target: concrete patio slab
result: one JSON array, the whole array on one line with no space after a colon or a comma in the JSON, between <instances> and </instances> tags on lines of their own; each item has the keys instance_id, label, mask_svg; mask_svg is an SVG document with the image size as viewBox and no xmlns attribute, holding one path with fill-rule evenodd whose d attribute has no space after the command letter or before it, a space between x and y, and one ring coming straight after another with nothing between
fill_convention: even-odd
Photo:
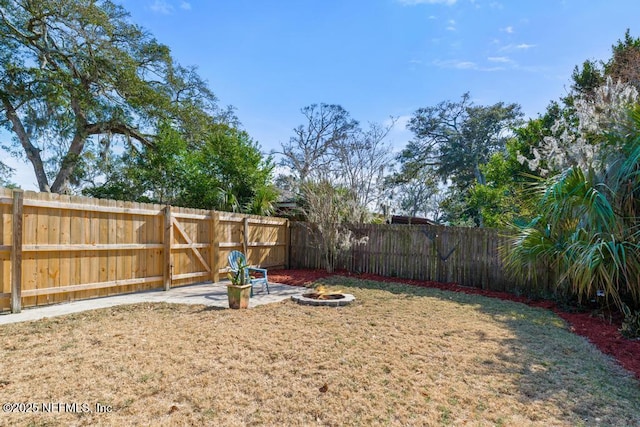
<instances>
[{"instance_id":1,"label":"concrete patio slab","mask_svg":"<svg viewBox=\"0 0 640 427\"><path fill-rule=\"evenodd\" d=\"M228 308L226 282L213 283L207 282L204 283L174 288L167 291L155 290L77 301L46 306L23 309L21 313L6 313L0 314L0 325L20 322L37 320L90 310L111 307L119 305L149 302L158 302L203 305ZM301 295L307 289L298 287L274 283L269 283L270 293L257 289L250 301L250 308L265 304L277 302L288 299L295 295Z\"/></svg>"}]
</instances>

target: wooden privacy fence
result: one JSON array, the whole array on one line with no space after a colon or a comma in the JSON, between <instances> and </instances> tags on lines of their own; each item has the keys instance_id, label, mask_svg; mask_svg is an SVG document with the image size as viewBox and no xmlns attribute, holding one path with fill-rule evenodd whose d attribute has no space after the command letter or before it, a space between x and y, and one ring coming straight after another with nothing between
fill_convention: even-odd
<instances>
[{"instance_id":1,"label":"wooden privacy fence","mask_svg":"<svg viewBox=\"0 0 640 427\"><path fill-rule=\"evenodd\" d=\"M335 268L361 273L368 273L391 277L443 282L454 282L464 286L478 287L483 289L535 295L548 293L552 287L551 282L545 274L537 283L529 282L516 282L507 272L499 252L500 247L507 244L509 239L495 229L451 227L428 225L387 225L366 224L349 226L355 240L360 241L338 256ZM302 222L291 222L291 268L304 268L321 269L325 268L317 234L310 225Z\"/></svg>"},{"instance_id":2,"label":"wooden privacy fence","mask_svg":"<svg viewBox=\"0 0 640 427\"><path fill-rule=\"evenodd\" d=\"M286 267L288 263L288 223L286 219L128 202L0 189L0 237L0 277L2 284L0 295L0 311L19 312L22 306L33 306L143 290L174 287L205 281L218 281L221 273L227 272L227 254L233 250L242 250L247 256L248 262L268 268Z\"/></svg>"}]
</instances>

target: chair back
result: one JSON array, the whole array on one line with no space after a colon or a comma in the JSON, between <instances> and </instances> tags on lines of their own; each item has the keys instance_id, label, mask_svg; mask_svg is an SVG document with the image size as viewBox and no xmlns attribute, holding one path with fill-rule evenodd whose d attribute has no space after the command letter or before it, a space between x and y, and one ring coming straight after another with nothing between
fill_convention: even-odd
<instances>
[{"instance_id":1,"label":"chair back","mask_svg":"<svg viewBox=\"0 0 640 427\"><path fill-rule=\"evenodd\" d=\"M246 265L246 259L243 253L239 251L235 250L228 255L228 261L230 268L234 271L238 271L240 265Z\"/></svg>"}]
</instances>

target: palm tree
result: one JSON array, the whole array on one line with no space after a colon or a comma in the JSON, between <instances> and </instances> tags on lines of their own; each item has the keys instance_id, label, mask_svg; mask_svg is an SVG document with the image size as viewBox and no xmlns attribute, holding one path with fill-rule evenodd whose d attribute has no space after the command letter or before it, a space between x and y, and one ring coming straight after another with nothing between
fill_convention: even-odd
<instances>
[{"instance_id":1,"label":"palm tree","mask_svg":"<svg viewBox=\"0 0 640 427\"><path fill-rule=\"evenodd\" d=\"M541 193L538 216L530 223L518 230L507 256L507 265L517 276L530 278L538 276L542 264L556 273L556 284L560 290L574 293L579 299L595 297L601 291L621 310L626 301L640 308L640 219L637 214L640 208L640 107L635 107L629 114L629 119L625 126L613 126L603 142L601 170L572 167L546 181L538 189Z\"/></svg>"}]
</instances>

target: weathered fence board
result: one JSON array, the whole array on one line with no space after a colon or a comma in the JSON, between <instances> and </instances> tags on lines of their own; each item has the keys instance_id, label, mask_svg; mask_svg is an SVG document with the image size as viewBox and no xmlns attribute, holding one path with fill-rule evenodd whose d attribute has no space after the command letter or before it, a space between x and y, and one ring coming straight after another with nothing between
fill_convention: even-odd
<instances>
[{"instance_id":1,"label":"weathered fence board","mask_svg":"<svg viewBox=\"0 0 640 427\"><path fill-rule=\"evenodd\" d=\"M24 307L151 289L160 289L219 279L227 269L227 256L232 249L246 252L250 264L271 268L288 266L288 221L284 219L156 205L0 189L0 310L17 312Z\"/></svg>"},{"instance_id":2,"label":"weathered fence board","mask_svg":"<svg viewBox=\"0 0 640 427\"><path fill-rule=\"evenodd\" d=\"M356 242L351 248L337 256L335 268L354 272L378 274L383 276L443 282L453 282L466 286L476 287L484 289L536 295L546 294L552 291L551 275L542 270L538 281L518 282L507 273L499 249L508 245L509 239L497 230L489 229L435 226L429 225L381 225L369 224L350 226ZM291 268L325 269L318 238L310 225L300 222L293 222L290 227L291 241ZM356 243L364 236L366 243Z\"/></svg>"}]
</instances>

